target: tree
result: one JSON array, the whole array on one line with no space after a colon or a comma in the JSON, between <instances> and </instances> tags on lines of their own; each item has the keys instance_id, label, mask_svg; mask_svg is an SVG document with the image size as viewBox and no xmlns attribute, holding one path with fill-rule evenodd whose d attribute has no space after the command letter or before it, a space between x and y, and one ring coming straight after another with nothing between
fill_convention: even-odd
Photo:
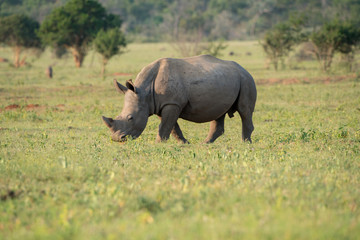
<instances>
[{"instance_id":1,"label":"tree","mask_svg":"<svg viewBox=\"0 0 360 240\"><path fill-rule=\"evenodd\" d=\"M170 27L172 45L179 54L184 57L192 56L200 54L206 46L204 45L205 37L210 31L211 29L208 24L211 20L209 15L205 14L207 7L206 1L197 0L191 1L186 1L178 0L173 2L171 10L174 16L171 16L170 19L171 24Z\"/></svg>"},{"instance_id":2,"label":"tree","mask_svg":"<svg viewBox=\"0 0 360 240\"><path fill-rule=\"evenodd\" d=\"M81 67L88 48L100 29L104 29L120 27L121 21L119 17L112 14L108 15L103 7L96 0L70 0L62 7L54 9L50 15L45 19L40 28L39 34L44 43L53 47L60 46L67 48L72 53L76 66L77 67Z\"/></svg>"},{"instance_id":3,"label":"tree","mask_svg":"<svg viewBox=\"0 0 360 240\"><path fill-rule=\"evenodd\" d=\"M40 48L41 44L40 40L36 34L36 32L39 28L39 23L32 19L24 15L10 15L12 16L4 17L0 18L0 42L8 46L13 48L14 54L14 66L19 67L25 63L26 56L20 62L20 57L22 52L27 49L36 48Z\"/></svg>"},{"instance_id":4,"label":"tree","mask_svg":"<svg viewBox=\"0 0 360 240\"><path fill-rule=\"evenodd\" d=\"M346 61L350 71L352 71L352 66L354 62L355 58L355 54L356 48L357 50L360 45L360 28L359 28L357 23L355 22L345 22L341 24L341 25L339 33L340 33L340 40L339 44L336 49L336 51L341 53Z\"/></svg>"},{"instance_id":5,"label":"tree","mask_svg":"<svg viewBox=\"0 0 360 240\"><path fill-rule=\"evenodd\" d=\"M334 55L337 51L346 55L350 54L354 51L355 47L359 45L360 41L360 29L356 25L349 22L341 22L337 20L334 20L323 25L319 30L315 31L311 34L310 39L314 47L313 51L323 70L327 71L330 69Z\"/></svg>"},{"instance_id":6,"label":"tree","mask_svg":"<svg viewBox=\"0 0 360 240\"><path fill-rule=\"evenodd\" d=\"M261 44L266 54L277 71L278 67L278 61L284 62L284 58L288 56L295 46L306 39L306 35L302 33L301 34L303 21L304 20L292 18L288 22L276 24L271 30L267 31L263 40Z\"/></svg>"},{"instance_id":7,"label":"tree","mask_svg":"<svg viewBox=\"0 0 360 240\"><path fill-rule=\"evenodd\" d=\"M101 73L103 77L104 76L105 70L105 68L108 62L113 56L117 54L122 53L121 49L122 47L126 47L126 40L124 34L117 28L113 28L115 29L110 29L106 31L102 30L99 31L95 39L94 40L94 46L96 51L102 55L102 69Z\"/></svg>"},{"instance_id":8,"label":"tree","mask_svg":"<svg viewBox=\"0 0 360 240\"><path fill-rule=\"evenodd\" d=\"M225 44L224 41L220 41L218 42L209 42L208 45L203 47L203 49L202 53L205 54L211 55L215 57L221 57L222 55L222 53L220 53L228 47L229 46Z\"/></svg>"},{"instance_id":9,"label":"tree","mask_svg":"<svg viewBox=\"0 0 360 240\"><path fill-rule=\"evenodd\" d=\"M252 39L263 35L265 31L271 29L276 23L286 21L293 12L300 12L306 14L309 19L306 26L309 29L321 26L323 23L328 22L335 18L338 18L344 21L353 20L360 24L360 0L252 0L194 0L190 1L176 0L96 0L100 3L110 12L122 16L125 24L124 29L125 33L138 41L161 41L168 40L172 33L178 33L180 29L179 21L191 21L192 15L200 17L205 20L205 26L199 29L203 38L215 41L221 39L229 40ZM40 22L54 9L65 4L72 0L0 0L0 16L5 16L17 13L24 13Z\"/></svg>"}]
</instances>

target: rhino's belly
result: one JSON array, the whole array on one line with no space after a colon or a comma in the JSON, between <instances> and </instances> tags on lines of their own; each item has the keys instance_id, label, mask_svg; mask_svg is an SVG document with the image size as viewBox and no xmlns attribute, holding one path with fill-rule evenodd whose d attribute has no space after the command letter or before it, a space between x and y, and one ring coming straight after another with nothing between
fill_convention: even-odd
<instances>
[{"instance_id":1,"label":"rhino's belly","mask_svg":"<svg viewBox=\"0 0 360 240\"><path fill-rule=\"evenodd\" d=\"M223 115L228 112L233 105L236 100L236 96L225 102L220 99L215 99L204 101L197 101L189 102L185 107L181 113L180 118L190 121L200 123L212 121L217 119Z\"/></svg>"},{"instance_id":2,"label":"rhino's belly","mask_svg":"<svg viewBox=\"0 0 360 240\"><path fill-rule=\"evenodd\" d=\"M181 112L180 117L187 120L200 123L204 122L208 122L217 119L229 111L234 104L239 94L240 86L240 82L231 80L235 78L227 77L229 78L224 78L220 81L215 78L211 78L205 79L198 84L193 81L188 89L189 94L188 101L186 105Z\"/></svg>"}]
</instances>

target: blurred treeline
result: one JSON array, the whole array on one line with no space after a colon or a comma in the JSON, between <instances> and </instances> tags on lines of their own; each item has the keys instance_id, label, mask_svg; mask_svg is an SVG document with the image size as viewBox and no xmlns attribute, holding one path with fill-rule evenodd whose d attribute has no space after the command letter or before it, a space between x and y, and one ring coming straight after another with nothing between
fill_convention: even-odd
<instances>
[{"instance_id":1,"label":"blurred treeline","mask_svg":"<svg viewBox=\"0 0 360 240\"><path fill-rule=\"evenodd\" d=\"M120 15L123 21L122 29L129 38L136 41L166 41L179 39L179 36L189 35L208 40L236 40L257 39L279 22L286 21L291 15L306 15L308 28L314 28L333 19L358 21L360 26L360 0L354 0L193 0L189 1L185 0L98 0L108 12ZM0 16L23 13L40 22L55 8L65 4L68 0L0 0Z\"/></svg>"}]
</instances>

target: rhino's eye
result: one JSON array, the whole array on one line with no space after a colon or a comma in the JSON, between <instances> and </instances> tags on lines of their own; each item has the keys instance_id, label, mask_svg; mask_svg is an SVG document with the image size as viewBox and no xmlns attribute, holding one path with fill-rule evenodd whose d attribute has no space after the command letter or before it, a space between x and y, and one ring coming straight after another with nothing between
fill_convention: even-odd
<instances>
[{"instance_id":1,"label":"rhino's eye","mask_svg":"<svg viewBox=\"0 0 360 240\"><path fill-rule=\"evenodd\" d=\"M133 120L133 116L132 115L128 115L127 118L128 121L132 121Z\"/></svg>"}]
</instances>

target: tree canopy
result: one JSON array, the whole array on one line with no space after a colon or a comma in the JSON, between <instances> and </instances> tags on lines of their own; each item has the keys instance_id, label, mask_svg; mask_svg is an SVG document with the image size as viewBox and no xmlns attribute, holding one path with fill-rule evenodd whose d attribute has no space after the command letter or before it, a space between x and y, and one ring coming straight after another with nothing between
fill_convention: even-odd
<instances>
[{"instance_id":1,"label":"tree canopy","mask_svg":"<svg viewBox=\"0 0 360 240\"><path fill-rule=\"evenodd\" d=\"M323 70L328 71L331 67L333 56L337 52L347 55L351 54L360 43L360 28L352 22L345 22L334 20L325 24L319 29L315 31L310 35L310 39L314 47L313 51L315 55L320 63Z\"/></svg>"},{"instance_id":2,"label":"tree canopy","mask_svg":"<svg viewBox=\"0 0 360 240\"><path fill-rule=\"evenodd\" d=\"M321 66L322 70L327 71L330 69L335 53L341 53L345 58L350 70L352 69L352 64L354 60L355 51L360 45L360 27L353 21L342 21L338 19L334 19L324 24L320 27L313 29L312 32L304 32L304 22L302 18L290 18L289 22L280 23L276 25L271 29L267 31L261 43L266 54L277 70L278 66L278 61L284 62L284 60L294 48L302 42L308 41L308 51L314 54Z\"/></svg>"},{"instance_id":3,"label":"tree canopy","mask_svg":"<svg viewBox=\"0 0 360 240\"><path fill-rule=\"evenodd\" d=\"M284 66L284 58L288 56L295 46L301 42L306 40L307 38L306 34L301 32L304 24L304 19L301 17L297 18L293 17L288 21L275 25L272 29L268 30L264 36L263 40L261 42L262 47L276 70L278 69L278 64L279 60Z\"/></svg>"},{"instance_id":4,"label":"tree canopy","mask_svg":"<svg viewBox=\"0 0 360 240\"><path fill-rule=\"evenodd\" d=\"M41 44L40 40L36 33L39 28L39 23L32 19L24 15L13 15L9 16L0 18L0 43L4 43L4 44L13 48L15 57L14 60L14 66L17 67L21 66L20 60L20 56L21 52L25 49L34 48L40 48Z\"/></svg>"},{"instance_id":5,"label":"tree canopy","mask_svg":"<svg viewBox=\"0 0 360 240\"><path fill-rule=\"evenodd\" d=\"M278 23L285 21L294 13L299 12L305 13L309 19L306 27L311 28L321 25L335 18L345 21L353 20L360 26L360 1L350 0L277 0L196 0L189 1L180 0L99 0L106 10L111 13L120 15L124 22L122 30L127 34L138 40L151 41L160 41L169 40L181 30L191 31L195 25L197 30L204 37L211 40L223 39L228 40L235 40L253 38L257 38ZM0 16L16 13L27 13L36 20L41 22L53 9L68 3L73 0L3 0L0 4Z\"/></svg>"},{"instance_id":6,"label":"tree canopy","mask_svg":"<svg viewBox=\"0 0 360 240\"><path fill-rule=\"evenodd\" d=\"M103 60L102 75L104 75L105 71L105 67L110 59L115 55L121 53L121 48L126 47L126 42L124 34L117 28L113 28L106 31L102 30L99 31L95 39L94 40L94 45L95 49L98 53L102 55Z\"/></svg>"},{"instance_id":7,"label":"tree canopy","mask_svg":"<svg viewBox=\"0 0 360 240\"><path fill-rule=\"evenodd\" d=\"M81 67L83 60L92 41L96 36L99 30L111 28L120 27L121 21L118 16L111 14L107 14L105 9L96 0L69 0L64 6L54 9L51 14L47 16L41 25L39 35L44 43L53 47L62 46L70 50L72 53L77 67Z\"/></svg>"}]
</instances>

